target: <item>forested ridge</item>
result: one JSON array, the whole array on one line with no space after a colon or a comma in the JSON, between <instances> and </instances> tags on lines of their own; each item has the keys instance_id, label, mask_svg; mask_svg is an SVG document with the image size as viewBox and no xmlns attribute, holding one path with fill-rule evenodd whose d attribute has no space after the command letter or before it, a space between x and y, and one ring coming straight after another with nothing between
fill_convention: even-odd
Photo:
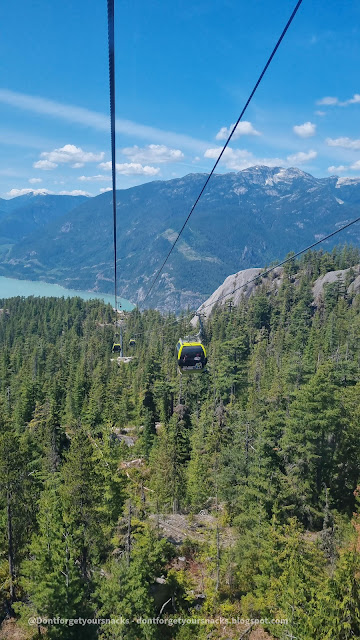
<instances>
[{"instance_id":1,"label":"forested ridge","mask_svg":"<svg viewBox=\"0 0 360 640\"><path fill-rule=\"evenodd\" d=\"M217 307L204 327L209 366L207 374L178 376L174 353L177 339L191 332L188 313L178 318L151 310L124 314L125 346L133 335L137 336L130 363L119 363L111 350L114 334L114 310L97 300L19 298L0 301L0 525L1 529L0 588L2 621L15 616L26 637L123 639L178 638L240 638L248 626L212 624L147 624L134 621L139 618L267 618L260 637L305 640L344 640L360 637L360 295L347 292L349 282L328 283L316 307L311 289L315 279L329 271L349 268L360 263L360 250L348 247L327 253L311 252L285 266L285 276L278 291L271 289L271 273L241 305ZM127 625L27 626L29 616L72 618L123 618L131 621ZM272 624L271 619L287 619L287 624Z\"/></svg>"}]
</instances>

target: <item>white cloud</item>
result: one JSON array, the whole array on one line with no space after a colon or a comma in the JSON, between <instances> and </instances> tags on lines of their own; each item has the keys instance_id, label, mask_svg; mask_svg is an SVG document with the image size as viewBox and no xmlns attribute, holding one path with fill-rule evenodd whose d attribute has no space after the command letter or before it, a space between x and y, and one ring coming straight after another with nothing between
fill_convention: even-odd
<instances>
[{"instance_id":1,"label":"white cloud","mask_svg":"<svg viewBox=\"0 0 360 640\"><path fill-rule=\"evenodd\" d=\"M107 192L112 191L112 188L111 187L108 187L104 188L100 188L100 193L104 193Z\"/></svg>"},{"instance_id":2,"label":"white cloud","mask_svg":"<svg viewBox=\"0 0 360 640\"><path fill-rule=\"evenodd\" d=\"M71 169L72 168L76 169L81 168L85 166L85 163L81 162L76 162L75 164L71 165Z\"/></svg>"},{"instance_id":3,"label":"white cloud","mask_svg":"<svg viewBox=\"0 0 360 640\"><path fill-rule=\"evenodd\" d=\"M315 115L320 116L318 117L322 117L326 115L326 112L318 110L316 112L315 110Z\"/></svg>"},{"instance_id":4,"label":"white cloud","mask_svg":"<svg viewBox=\"0 0 360 640\"><path fill-rule=\"evenodd\" d=\"M9 104L17 108L36 113L79 124L86 127L91 127L95 129L108 132L109 126L109 120L108 115L91 111L84 108L65 104L42 98L14 92L7 89L0 89L0 103ZM116 128L117 132L125 135L152 141L155 140L162 144L182 147L188 149L195 150L199 153L205 151L208 143L183 134L166 131L149 126L123 119L116 119Z\"/></svg>"},{"instance_id":5,"label":"white cloud","mask_svg":"<svg viewBox=\"0 0 360 640\"><path fill-rule=\"evenodd\" d=\"M315 135L316 133L316 124L314 124L309 121L301 125L295 125L293 128L294 133L300 137L305 138L311 137Z\"/></svg>"},{"instance_id":6,"label":"white cloud","mask_svg":"<svg viewBox=\"0 0 360 640\"><path fill-rule=\"evenodd\" d=\"M311 150L308 152L300 152L287 156L287 159L288 163L296 165L305 163L316 158L318 154L315 150Z\"/></svg>"},{"instance_id":7,"label":"white cloud","mask_svg":"<svg viewBox=\"0 0 360 640\"><path fill-rule=\"evenodd\" d=\"M247 121L240 121L231 139L236 139L243 135L253 135L258 136L262 134L254 128L251 122ZM236 123L232 123L229 128L223 126L216 135L216 140L226 140L229 136L235 124Z\"/></svg>"},{"instance_id":8,"label":"white cloud","mask_svg":"<svg viewBox=\"0 0 360 640\"><path fill-rule=\"evenodd\" d=\"M356 104L360 103L360 94L354 94L353 98L350 99L344 103L342 103L344 106L348 104Z\"/></svg>"},{"instance_id":9,"label":"white cloud","mask_svg":"<svg viewBox=\"0 0 360 640\"><path fill-rule=\"evenodd\" d=\"M103 181L107 181L111 180L111 177L107 175L103 175L97 174L99 175L91 176L82 176L78 177L78 180L84 182L90 182Z\"/></svg>"},{"instance_id":10,"label":"white cloud","mask_svg":"<svg viewBox=\"0 0 360 640\"><path fill-rule=\"evenodd\" d=\"M346 171L349 168L343 165L337 166L331 165L333 166L328 167L328 169L327 169L329 173L336 174L340 172Z\"/></svg>"},{"instance_id":11,"label":"white cloud","mask_svg":"<svg viewBox=\"0 0 360 640\"><path fill-rule=\"evenodd\" d=\"M348 137L341 137L336 139L328 138L326 139L326 143L330 146L356 150L360 149L360 139L352 139Z\"/></svg>"},{"instance_id":12,"label":"white cloud","mask_svg":"<svg viewBox=\"0 0 360 640\"><path fill-rule=\"evenodd\" d=\"M360 160L357 161L350 166L350 169L353 170L359 171L360 169Z\"/></svg>"},{"instance_id":13,"label":"white cloud","mask_svg":"<svg viewBox=\"0 0 360 640\"><path fill-rule=\"evenodd\" d=\"M319 100L315 103L320 106L322 105L327 106L338 105L339 103L339 101L337 97L326 96L320 100Z\"/></svg>"},{"instance_id":14,"label":"white cloud","mask_svg":"<svg viewBox=\"0 0 360 640\"><path fill-rule=\"evenodd\" d=\"M144 166L138 163L126 163L118 164L117 162L116 167L117 173L124 175L135 175L154 176L160 173L160 169L159 168L148 166ZM100 169L107 170L111 170L111 161L107 162L103 162L98 165Z\"/></svg>"},{"instance_id":15,"label":"white cloud","mask_svg":"<svg viewBox=\"0 0 360 640\"><path fill-rule=\"evenodd\" d=\"M90 196L93 195L88 192L81 190L75 190L69 191L65 190L59 192L59 195L63 195L82 196Z\"/></svg>"},{"instance_id":16,"label":"white cloud","mask_svg":"<svg viewBox=\"0 0 360 640\"><path fill-rule=\"evenodd\" d=\"M10 197L10 198L28 194L39 195L51 194L54 193L46 189L34 189L26 188L20 189L12 188L6 195Z\"/></svg>"},{"instance_id":17,"label":"white cloud","mask_svg":"<svg viewBox=\"0 0 360 640\"><path fill-rule=\"evenodd\" d=\"M95 153L83 151L81 148L71 144L67 144L61 148L48 152L43 152L40 154L42 158L53 163L74 163L71 165L75 168L83 167L85 162L100 162L104 157L105 153L103 152Z\"/></svg>"},{"instance_id":18,"label":"white cloud","mask_svg":"<svg viewBox=\"0 0 360 640\"><path fill-rule=\"evenodd\" d=\"M354 96L353 97L349 99L344 101L340 101L337 97L325 97L318 101L317 102L318 105L331 106L340 106L344 107L353 104L359 104L360 102L360 94L354 94Z\"/></svg>"},{"instance_id":19,"label":"white cloud","mask_svg":"<svg viewBox=\"0 0 360 640\"><path fill-rule=\"evenodd\" d=\"M42 179L40 178L31 178L27 181L30 181L28 182L32 184L41 183L42 181Z\"/></svg>"},{"instance_id":20,"label":"white cloud","mask_svg":"<svg viewBox=\"0 0 360 640\"><path fill-rule=\"evenodd\" d=\"M178 149L172 149L164 145L151 144L145 147L140 148L136 145L122 149L122 153L127 156L128 156L131 161L137 163L167 163L176 162L184 158L184 155L182 151Z\"/></svg>"},{"instance_id":21,"label":"white cloud","mask_svg":"<svg viewBox=\"0 0 360 640\"><path fill-rule=\"evenodd\" d=\"M255 165L276 166L282 166L285 162L279 158L257 158L250 152L244 149L234 149L227 147L222 157L223 162L227 168L235 171L239 171ZM211 148L206 150L204 154L205 158L217 159L223 147L219 147L217 148Z\"/></svg>"},{"instance_id":22,"label":"white cloud","mask_svg":"<svg viewBox=\"0 0 360 640\"><path fill-rule=\"evenodd\" d=\"M40 160L38 161L33 163L33 167L37 169L46 170L50 170L54 169L59 165L55 163L48 160Z\"/></svg>"}]
</instances>

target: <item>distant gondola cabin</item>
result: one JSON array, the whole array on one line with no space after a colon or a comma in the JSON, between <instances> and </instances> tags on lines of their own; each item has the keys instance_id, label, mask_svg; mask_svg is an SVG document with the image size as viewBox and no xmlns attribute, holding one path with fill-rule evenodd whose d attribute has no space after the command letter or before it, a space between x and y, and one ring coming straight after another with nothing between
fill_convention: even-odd
<instances>
[{"instance_id":1,"label":"distant gondola cabin","mask_svg":"<svg viewBox=\"0 0 360 640\"><path fill-rule=\"evenodd\" d=\"M117 343L114 343L112 347L112 352L121 352L121 344Z\"/></svg>"},{"instance_id":2,"label":"distant gondola cabin","mask_svg":"<svg viewBox=\"0 0 360 640\"><path fill-rule=\"evenodd\" d=\"M185 371L188 372L204 372L207 362L206 349L200 341L193 340L180 339L176 347L176 351L177 363L181 372Z\"/></svg>"},{"instance_id":3,"label":"distant gondola cabin","mask_svg":"<svg viewBox=\"0 0 360 640\"><path fill-rule=\"evenodd\" d=\"M135 347L136 343L135 339L133 338L132 337L129 341L129 346L134 347Z\"/></svg>"}]
</instances>

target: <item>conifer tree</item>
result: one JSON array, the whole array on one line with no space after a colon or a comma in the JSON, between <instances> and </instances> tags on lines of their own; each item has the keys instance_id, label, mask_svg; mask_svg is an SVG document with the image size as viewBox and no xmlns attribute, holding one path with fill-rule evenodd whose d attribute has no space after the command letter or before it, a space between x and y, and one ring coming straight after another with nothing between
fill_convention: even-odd
<instances>
[{"instance_id":1,"label":"conifer tree","mask_svg":"<svg viewBox=\"0 0 360 640\"><path fill-rule=\"evenodd\" d=\"M147 527L135 533L130 565L127 563L124 556L110 561L105 570L106 575L100 579L97 591L97 596L100 602L100 612L103 617L110 618L118 617L117 613L121 611L122 617L130 623L109 628L106 624L100 630L100 638L114 638L134 640L147 640L165 637L163 628L155 624L144 624L136 619L157 618L160 611L151 594L151 587L155 582L155 578L160 576L165 570L165 565L172 553L170 545L164 540L158 541L153 531Z\"/></svg>"},{"instance_id":2,"label":"conifer tree","mask_svg":"<svg viewBox=\"0 0 360 640\"><path fill-rule=\"evenodd\" d=\"M69 526L64 520L62 512L59 486L60 478L53 474L46 482L39 502L38 533L34 534L30 548L30 559L23 563L23 574L22 585L28 594L28 603L21 605L16 608L25 622L30 616L48 618L64 618L91 617L93 613L88 591L84 582L78 561L77 541ZM63 625L57 625L48 629L48 635L52 638L94 638L96 629L90 626L73 628Z\"/></svg>"},{"instance_id":3,"label":"conifer tree","mask_svg":"<svg viewBox=\"0 0 360 640\"><path fill-rule=\"evenodd\" d=\"M333 577L329 577L324 586L314 596L312 603L312 611L307 620L306 629L307 633L306 640L310 640L321 636L325 640L331 640L335 638L339 640L347 640L360 637L360 591L358 577L360 564L358 551L354 548L343 551Z\"/></svg>"},{"instance_id":4,"label":"conifer tree","mask_svg":"<svg viewBox=\"0 0 360 640\"><path fill-rule=\"evenodd\" d=\"M284 460L287 478L294 502L302 519L311 525L320 514L322 497L324 486L331 487L334 470L334 456L341 432L342 426L342 416L336 394L337 387L334 381L333 368L331 364L321 366L308 384L303 387L292 404L284 435L281 442L282 454Z\"/></svg>"},{"instance_id":5,"label":"conifer tree","mask_svg":"<svg viewBox=\"0 0 360 640\"><path fill-rule=\"evenodd\" d=\"M99 560L104 548L104 544L102 527L101 508L103 494L102 477L95 471L93 445L85 428L77 425L71 437L71 446L61 470L61 497L63 509L64 524L74 540L76 560L79 564L81 577L91 593L91 577L93 564Z\"/></svg>"},{"instance_id":6,"label":"conifer tree","mask_svg":"<svg viewBox=\"0 0 360 640\"><path fill-rule=\"evenodd\" d=\"M21 444L20 438L10 431L9 426L1 421L2 433L0 433L0 502L2 514L1 520L4 524L5 543L3 548L3 552L8 561L8 573L6 578L7 590L7 612L11 613L13 604L17 597L18 588L17 583L19 569L27 541L28 532L31 526L32 515L31 510L31 495L29 489L31 481L30 472L26 464L26 459Z\"/></svg>"}]
</instances>

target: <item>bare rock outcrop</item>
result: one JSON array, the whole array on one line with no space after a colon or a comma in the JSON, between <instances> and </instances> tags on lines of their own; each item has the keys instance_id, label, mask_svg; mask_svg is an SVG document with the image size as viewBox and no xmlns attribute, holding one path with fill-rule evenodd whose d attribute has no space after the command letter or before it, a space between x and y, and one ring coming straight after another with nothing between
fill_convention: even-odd
<instances>
[{"instance_id":1,"label":"bare rock outcrop","mask_svg":"<svg viewBox=\"0 0 360 640\"><path fill-rule=\"evenodd\" d=\"M266 283L269 289L273 291L278 289L282 283L284 271L282 267L278 267L268 275L262 278L257 277L265 270L260 268L252 268L240 271L227 277L223 283L214 292L198 309L198 313L200 313L207 319L211 314L216 305L227 305L231 299L233 306L238 306L242 299L248 299L255 291L259 285ZM347 294L356 294L360 293L360 264L356 266L342 270L331 271L320 277L314 282L312 290L313 294L313 303L316 307L323 296L324 288L327 284L332 284L338 281L349 283L349 274L352 274L352 281L347 285ZM199 319L195 316L191 322L195 328ZM295 286L298 281L294 280Z\"/></svg>"},{"instance_id":2,"label":"bare rock outcrop","mask_svg":"<svg viewBox=\"0 0 360 640\"><path fill-rule=\"evenodd\" d=\"M204 314L205 318L209 317L215 305L219 304L223 305L228 304L230 299L236 307L243 298L249 298L260 284L264 282L271 283L271 289L276 289L280 286L283 276L283 267L278 267L265 278L259 279L256 277L265 270L262 268L253 268L242 270L227 277L222 285L220 285L212 295L199 307L198 312ZM193 324L197 324L197 318L194 317Z\"/></svg>"},{"instance_id":3,"label":"bare rock outcrop","mask_svg":"<svg viewBox=\"0 0 360 640\"><path fill-rule=\"evenodd\" d=\"M354 273L355 278L350 284L347 289L347 293L358 293L360 290L360 265L357 265L348 269L332 271L328 272L324 275L319 277L315 282L312 289L313 293L314 304L317 305L324 292L324 287L328 284L332 284L336 282L345 282L347 276L350 272Z\"/></svg>"}]
</instances>

